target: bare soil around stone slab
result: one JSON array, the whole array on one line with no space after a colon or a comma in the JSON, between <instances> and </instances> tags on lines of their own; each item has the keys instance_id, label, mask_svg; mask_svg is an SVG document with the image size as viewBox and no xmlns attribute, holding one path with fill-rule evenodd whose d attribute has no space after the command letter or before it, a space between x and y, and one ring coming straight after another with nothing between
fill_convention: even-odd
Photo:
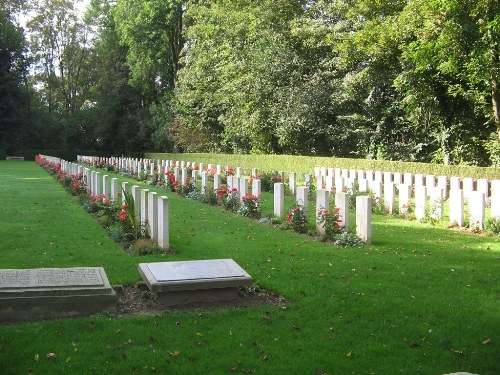
<instances>
[{"instance_id":1,"label":"bare soil around stone slab","mask_svg":"<svg viewBox=\"0 0 500 375\"><path fill-rule=\"evenodd\" d=\"M200 303L170 307L162 307L154 301L153 296L146 284L140 284L125 286L115 286L114 288L117 295L117 316L140 315L155 315L167 311L213 311L228 308L235 308L259 306L284 306L289 303L285 298L277 293L266 290L258 286L244 287L240 288L238 300L232 302Z\"/></svg>"}]
</instances>

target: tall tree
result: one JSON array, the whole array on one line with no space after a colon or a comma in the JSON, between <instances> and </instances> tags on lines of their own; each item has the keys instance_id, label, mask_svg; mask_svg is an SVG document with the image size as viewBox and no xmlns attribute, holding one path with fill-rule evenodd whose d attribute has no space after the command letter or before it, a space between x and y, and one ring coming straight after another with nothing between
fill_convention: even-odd
<instances>
[{"instance_id":1,"label":"tall tree","mask_svg":"<svg viewBox=\"0 0 500 375\"><path fill-rule=\"evenodd\" d=\"M23 150L23 144L24 122L25 116L23 112L27 108L28 100L28 96L23 86L24 79L27 67L25 60L24 54L26 50L26 42L22 31L19 27L15 26L8 11L0 8L0 117L0 155L7 153L17 153Z\"/></svg>"}]
</instances>

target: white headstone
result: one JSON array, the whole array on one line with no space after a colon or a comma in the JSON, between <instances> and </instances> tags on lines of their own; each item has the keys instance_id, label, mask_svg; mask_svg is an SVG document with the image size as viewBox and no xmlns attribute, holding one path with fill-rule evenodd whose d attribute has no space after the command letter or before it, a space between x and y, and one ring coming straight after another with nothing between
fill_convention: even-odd
<instances>
[{"instance_id":1,"label":"white headstone","mask_svg":"<svg viewBox=\"0 0 500 375\"><path fill-rule=\"evenodd\" d=\"M500 180L492 180L491 185L491 207L490 216L500 218Z\"/></svg>"},{"instance_id":2,"label":"white headstone","mask_svg":"<svg viewBox=\"0 0 500 375\"><path fill-rule=\"evenodd\" d=\"M319 190L323 189L323 174L322 176L321 174L316 177L316 189Z\"/></svg>"},{"instance_id":3,"label":"white headstone","mask_svg":"<svg viewBox=\"0 0 500 375\"><path fill-rule=\"evenodd\" d=\"M485 197L483 193L478 191L471 191L469 197L470 225L469 223L470 228L484 229L485 207Z\"/></svg>"},{"instance_id":4,"label":"white headstone","mask_svg":"<svg viewBox=\"0 0 500 375\"><path fill-rule=\"evenodd\" d=\"M241 167L237 167L236 170L236 177L241 178L242 174L242 172Z\"/></svg>"},{"instance_id":5,"label":"white headstone","mask_svg":"<svg viewBox=\"0 0 500 375\"><path fill-rule=\"evenodd\" d=\"M461 184L460 177L451 177L450 180L450 191L453 190L461 190Z\"/></svg>"},{"instance_id":6,"label":"white headstone","mask_svg":"<svg viewBox=\"0 0 500 375\"><path fill-rule=\"evenodd\" d=\"M489 180L487 179L478 179L477 182L477 191L478 191L484 194L486 202L487 201L488 201L490 196L489 191Z\"/></svg>"},{"instance_id":7,"label":"white headstone","mask_svg":"<svg viewBox=\"0 0 500 375\"><path fill-rule=\"evenodd\" d=\"M151 239L158 242L158 194L155 192L149 192L148 195L148 233Z\"/></svg>"},{"instance_id":8,"label":"white headstone","mask_svg":"<svg viewBox=\"0 0 500 375\"><path fill-rule=\"evenodd\" d=\"M446 176L438 176L437 182L437 186L442 189L443 193L443 197L446 198L448 197L448 177Z\"/></svg>"},{"instance_id":9,"label":"white headstone","mask_svg":"<svg viewBox=\"0 0 500 375\"><path fill-rule=\"evenodd\" d=\"M134 201L135 211L135 217L138 223L142 222L141 221L141 200L140 187L137 185L133 185L131 189L131 194Z\"/></svg>"},{"instance_id":10,"label":"white headstone","mask_svg":"<svg viewBox=\"0 0 500 375\"><path fill-rule=\"evenodd\" d=\"M291 194L295 194L296 190L296 174L295 172L291 172L289 176L289 185Z\"/></svg>"},{"instance_id":11,"label":"white headstone","mask_svg":"<svg viewBox=\"0 0 500 375\"><path fill-rule=\"evenodd\" d=\"M411 196L412 186L407 184L401 184L398 186L399 194L399 213L402 214L407 214L409 210L410 204L410 200Z\"/></svg>"},{"instance_id":12,"label":"white headstone","mask_svg":"<svg viewBox=\"0 0 500 375\"><path fill-rule=\"evenodd\" d=\"M103 200L110 199L110 194L109 177L108 175L104 175L103 178L103 182L102 186L103 188L102 190L104 195Z\"/></svg>"},{"instance_id":13,"label":"white headstone","mask_svg":"<svg viewBox=\"0 0 500 375\"><path fill-rule=\"evenodd\" d=\"M220 186L220 174L215 174L214 177L214 190L217 190Z\"/></svg>"},{"instance_id":14,"label":"white headstone","mask_svg":"<svg viewBox=\"0 0 500 375\"><path fill-rule=\"evenodd\" d=\"M309 188L305 186L299 186L298 188L297 186L296 200L297 204L306 208L307 210L308 204Z\"/></svg>"},{"instance_id":15,"label":"white headstone","mask_svg":"<svg viewBox=\"0 0 500 375\"><path fill-rule=\"evenodd\" d=\"M474 179L472 178L463 178L463 187L464 197L465 199L469 199L470 196L472 191L474 191Z\"/></svg>"},{"instance_id":16,"label":"white headstone","mask_svg":"<svg viewBox=\"0 0 500 375\"><path fill-rule=\"evenodd\" d=\"M344 192L337 192L335 195L335 206L339 209L338 213L339 219L339 226L344 228L347 230L349 227L349 194Z\"/></svg>"},{"instance_id":17,"label":"white headstone","mask_svg":"<svg viewBox=\"0 0 500 375\"><path fill-rule=\"evenodd\" d=\"M203 193L206 193L208 190L208 173L205 171L203 171L201 175L201 189Z\"/></svg>"},{"instance_id":18,"label":"white headstone","mask_svg":"<svg viewBox=\"0 0 500 375\"><path fill-rule=\"evenodd\" d=\"M426 213L427 195L427 191L426 186L418 184L420 185L415 185L415 216L417 220L421 220L425 218Z\"/></svg>"},{"instance_id":19,"label":"white headstone","mask_svg":"<svg viewBox=\"0 0 500 375\"><path fill-rule=\"evenodd\" d=\"M284 216L284 184L282 183L275 183L274 186L274 216L276 217L283 218Z\"/></svg>"},{"instance_id":20,"label":"white headstone","mask_svg":"<svg viewBox=\"0 0 500 375\"><path fill-rule=\"evenodd\" d=\"M372 206L372 198L369 196L356 196L356 233L362 240L368 244L371 244L371 236Z\"/></svg>"},{"instance_id":21,"label":"white headstone","mask_svg":"<svg viewBox=\"0 0 500 375\"><path fill-rule=\"evenodd\" d=\"M430 216L432 219L441 220L442 216L443 196L443 190L439 187L435 187L430 189L430 195L429 193L430 199Z\"/></svg>"},{"instance_id":22,"label":"white headstone","mask_svg":"<svg viewBox=\"0 0 500 375\"><path fill-rule=\"evenodd\" d=\"M261 196L261 180L256 178L255 177L252 181L252 195L259 197Z\"/></svg>"},{"instance_id":23,"label":"white headstone","mask_svg":"<svg viewBox=\"0 0 500 375\"><path fill-rule=\"evenodd\" d=\"M406 185L408 185L412 186L413 184L413 174L411 173L404 173L403 179L403 183Z\"/></svg>"},{"instance_id":24,"label":"white headstone","mask_svg":"<svg viewBox=\"0 0 500 375\"><path fill-rule=\"evenodd\" d=\"M393 182L384 182L384 205L387 212L387 213L391 214L394 212L395 202L395 187Z\"/></svg>"},{"instance_id":25,"label":"white headstone","mask_svg":"<svg viewBox=\"0 0 500 375\"><path fill-rule=\"evenodd\" d=\"M110 193L111 195L111 199L113 202L117 202L118 198L118 192L119 194L118 185L118 179L116 178L112 178L111 181L111 189Z\"/></svg>"},{"instance_id":26,"label":"white headstone","mask_svg":"<svg viewBox=\"0 0 500 375\"><path fill-rule=\"evenodd\" d=\"M415 174L414 177L414 183L415 187L418 186L425 186L424 182L424 178L423 174Z\"/></svg>"},{"instance_id":27,"label":"white headstone","mask_svg":"<svg viewBox=\"0 0 500 375\"><path fill-rule=\"evenodd\" d=\"M121 191L122 199L122 203L126 202L125 201L125 192L128 192L128 182L122 182L122 193Z\"/></svg>"},{"instance_id":28,"label":"white headstone","mask_svg":"<svg viewBox=\"0 0 500 375\"><path fill-rule=\"evenodd\" d=\"M141 209L141 225L147 225L149 221L149 206L148 202L149 196L149 190L147 189L141 189L140 193L141 199L140 197Z\"/></svg>"},{"instance_id":29,"label":"white headstone","mask_svg":"<svg viewBox=\"0 0 500 375\"><path fill-rule=\"evenodd\" d=\"M326 209L329 209L329 191L321 189L318 189L316 195L316 217L320 216L318 215L319 211ZM319 234L324 234L325 232L323 225L316 222L316 227Z\"/></svg>"},{"instance_id":30,"label":"white headstone","mask_svg":"<svg viewBox=\"0 0 500 375\"><path fill-rule=\"evenodd\" d=\"M436 179L434 175L426 175L425 178L425 185L427 189L427 193L430 197L431 192L434 188L436 184Z\"/></svg>"},{"instance_id":31,"label":"white headstone","mask_svg":"<svg viewBox=\"0 0 500 375\"><path fill-rule=\"evenodd\" d=\"M168 196L159 196L158 199L158 245L163 249L168 249L170 245L169 244L169 217Z\"/></svg>"},{"instance_id":32,"label":"white headstone","mask_svg":"<svg viewBox=\"0 0 500 375\"><path fill-rule=\"evenodd\" d=\"M245 178L240 178L239 181L239 186L240 200L243 201L243 199L248 193L248 180Z\"/></svg>"},{"instance_id":33,"label":"white headstone","mask_svg":"<svg viewBox=\"0 0 500 375\"><path fill-rule=\"evenodd\" d=\"M371 185L372 185L372 191L376 200L381 200L382 198L382 182L380 181L373 181Z\"/></svg>"},{"instance_id":34,"label":"white headstone","mask_svg":"<svg viewBox=\"0 0 500 375\"><path fill-rule=\"evenodd\" d=\"M368 180L364 179L359 179L358 182L358 191L361 192L368 192L369 189L368 184Z\"/></svg>"},{"instance_id":35,"label":"white headstone","mask_svg":"<svg viewBox=\"0 0 500 375\"><path fill-rule=\"evenodd\" d=\"M450 224L456 224L461 227L465 226L464 225L464 200L463 191L460 189L450 189L449 200L449 214Z\"/></svg>"},{"instance_id":36,"label":"white headstone","mask_svg":"<svg viewBox=\"0 0 500 375\"><path fill-rule=\"evenodd\" d=\"M325 177L325 189L331 192L334 186L334 176L330 175L329 175Z\"/></svg>"},{"instance_id":37,"label":"white headstone","mask_svg":"<svg viewBox=\"0 0 500 375\"><path fill-rule=\"evenodd\" d=\"M388 183L389 182L393 182L393 173L391 172L384 172L383 175L383 180L384 184Z\"/></svg>"}]
</instances>

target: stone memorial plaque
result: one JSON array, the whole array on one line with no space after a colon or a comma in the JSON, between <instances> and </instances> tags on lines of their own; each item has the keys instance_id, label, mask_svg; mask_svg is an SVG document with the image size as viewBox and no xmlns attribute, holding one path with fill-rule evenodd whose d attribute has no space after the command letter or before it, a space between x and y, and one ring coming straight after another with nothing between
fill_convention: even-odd
<instances>
[{"instance_id":1,"label":"stone memorial plaque","mask_svg":"<svg viewBox=\"0 0 500 375\"><path fill-rule=\"evenodd\" d=\"M211 260L149 263L139 264L139 271L143 279L153 293L156 301L161 305L168 306L181 305L204 302L210 302L233 301L238 299L238 288L252 283L253 279L232 259L217 259Z\"/></svg>"},{"instance_id":2,"label":"stone memorial plaque","mask_svg":"<svg viewBox=\"0 0 500 375\"><path fill-rule=\"evenodd\" d=\"M248 276L244 270L240 267L232 259L212 260L188 261L174 262L150 263L146 265L153 275L156 281L160 282L171 281L212 279L223 278L235 278Z\"/></svg>"},{"instance_id":3,"label":"stone memorial plaque","mask_svg":"<svg viewBox=\"0 0 500 375\"><path fill-rule=\"evenodd\" d=\"M104 282L98 268L69 268L63 269L47 268L45 269L8 269L0 270L0 289L50 287L63 286L67 287L76 286L103 286Z\"/></svg>"},{"instance_id":4,"label":"stone memorial plaque","mask_svg":"<svg viewBox=\"0 0 500 375\"><path fill-rule=\"evenodd\" d=\"M102 267L82 267L78 268L52 268L30 269L0 269L0 321L13 321L84 315L88 315L105 311L112 311L116 309L116 295L110 284Z\"/></svg>"}]
</instances>

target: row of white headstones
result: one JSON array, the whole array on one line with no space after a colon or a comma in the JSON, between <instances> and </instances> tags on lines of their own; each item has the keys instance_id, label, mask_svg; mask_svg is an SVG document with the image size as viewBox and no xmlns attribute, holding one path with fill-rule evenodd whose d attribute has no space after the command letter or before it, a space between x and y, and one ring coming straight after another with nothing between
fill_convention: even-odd
<instances>
[{"instance_id":1,"label":"row of white headstones","mask_svg":"<svg viewBox=\"0 0 500 375\"><path fill-rule=\"evenodd\" d=\"M450 202L449 221L454 224L464 226L464 202L469 202L469 225L480 229L484 227L486 202L491 202L490 217L500 217L500 180L494 180L452 177L404 173L316 167L314 171L314 176L317 189L316 207L317 211L329 207L330 192L335 191L335 206L339 209L340 225L348 228L348 214L349 194L356 190L360 192L372 192L375 199L382 202L389 214L395 212L396 191L399 191L399 213L408 212L413 191L415 204L415 217L422 220L428 213L433 219L441 219L443 215L443 200L449 198ZM213 174L214 181L213 186L215 190L220 186L221 174L226 169L219 165L208 164L206 170L204 163L199 163L168 160L154 160L116 157L104 158L89 156L78 156L78 162L95 165L103 163L114 166L117 170L135 174L140 177L144 174L164 173L172 168L176 180L183 184L190 178L196 181L197 177L201 177L202 191L208 187L208 175ZM371 210L372 200L367 196L358 196L356 204L356 233L367 242L371 242ZM305 174L304 179L305 186L298 186L297 173L290 173L288 182L291 193L296 195L297 202L307 207L308 187L312 179L311 175ZM228 176L227 184L229 188L236 188L241 199L249 191L248 179L242 177L242 169L237 167L234 176ZM284 186L279 183L275 185L274 214L278 217L284 217ZM257 178L257 168L251 170L252 179L252 195L260 196L260 182ZM193 170L188 177L188 169ZM320 225L318 231L323 231Z\"/></svg>"},{"instance_id":2,"label":"row of white headstones","mask_svg":"<svg viewBox=\"0 0 500 375\"><path fill-rule=\"evenodd\" d=\"M144 226L150 238L158 243L162 249L169 249L169 205L167 196L161 196L157 193L146 189L142 189L137 185L132 185L129 190L129 182L121 182L121 187L117 178L111 178L107 175L83 166L79 164L70 162L54 157L42 155L42 157L48 161L56 164L61 162L61 171L70 175L78 175L82 174L89 194L98 197L102 196L103 200L108 199L112 202L116 203L118 202L125 203L125 195L121 193L125 191L130 192L134 201L135 215L137 222Z\"/></svg>"}]
</instances>

